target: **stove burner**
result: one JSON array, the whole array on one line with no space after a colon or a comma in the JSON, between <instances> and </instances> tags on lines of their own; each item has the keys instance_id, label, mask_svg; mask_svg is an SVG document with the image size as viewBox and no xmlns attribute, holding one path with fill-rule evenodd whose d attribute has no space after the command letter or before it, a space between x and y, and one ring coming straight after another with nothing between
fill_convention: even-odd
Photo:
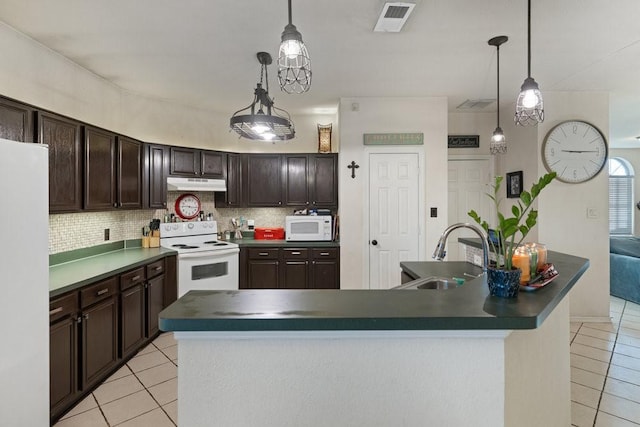
<instances>
[{"instance_id":1,"label":"stove burner","mask_svg":"<svg viewBox=\"0 0 640 427\"><path fill-rule=\"evenodd\" d=\"M197 246L189 245L185 244L174 244L171 246L176 248L183 249L195 249L199 247Z\"/></svg>"},{"instance_id":2,"label":"stove burner","mask_svg":"<svg viewBox=\"0 0 640 427\"><path fill-rule=\"evenodd\" d=\"M228 244L224 242L216 241L207 241L203 243L206 244L210 244L214 246L227 246Z\"/></svg>"}]
</instances>

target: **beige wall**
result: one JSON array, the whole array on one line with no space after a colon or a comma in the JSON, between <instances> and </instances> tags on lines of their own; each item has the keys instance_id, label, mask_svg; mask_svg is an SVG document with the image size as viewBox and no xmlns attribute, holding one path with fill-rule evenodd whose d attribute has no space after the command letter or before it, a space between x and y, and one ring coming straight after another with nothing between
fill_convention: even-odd
<instances>
[{"instance_id":1,"label":"beige wall","mask_svg":"<svg viewBox=\"0 0 640 427\"><path fill-rule=\"evenodd\" d=\"M634 205L640 201L640 149L611 149L609 155L610 158L615 157L620 157L626 159L632 166L635 172L634 189ZM634 215L634 236L640 236L640 210L636 208L633 209Z\"/></svg>"},{"instance_id":2,"label":"beige wall","mask_svg":"<svg viewBox=\"0 0 640 427\"><path fill-rule=\"evenodd\" d=\"M420 132L424 133L424 146L412 146L424 154L423 208L438 207L438 218L427 217L420 226L422 243L427 252L435 248L438 238L447 225L447 98L343 98L340 102L340 154L339 179L341 263L341 287L351 289L368 288L368 252L369 248L367 198L369 172L363 138L363 133L389 133ZM347 166L352 161L361 166L356 173L356 178L352 179ZM359 105L355 112L353 104ZM422 253L422 259L427 259L426 255Z\"/></svg>"}]
</instances>

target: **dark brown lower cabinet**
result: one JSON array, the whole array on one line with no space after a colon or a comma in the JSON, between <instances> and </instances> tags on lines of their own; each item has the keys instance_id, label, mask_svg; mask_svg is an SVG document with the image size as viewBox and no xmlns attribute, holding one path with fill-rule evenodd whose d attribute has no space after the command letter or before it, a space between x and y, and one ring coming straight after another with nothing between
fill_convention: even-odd
<instances>
[{"instance_id":1,"label":"dark brown lower cabinet","mask_svg":"<svg viewBox=\"0 0 640 427\"><path fill-rule=\"evenodd\" d=\"M164 307L164 275L162 275L149 280L146 285L146 307L147 317L146 336L150 338L154 337L159 331L159 314Z\"/></svg>"},{"instance_id":2,"label":"dark brown lower cabinet","mask_svg":"<svg viewBox=\"0 0 640 427\"><path fill-rule=\"evenodd\" d=\"M104 378L106 373L110 372L118 361L118 305L117 300L114 296L83 310L82 317L82 389L86 389Z\"/></svg>"},{"instance_id":3,"label":"dark brown lower cabinet","mask_svg":"<svg viewBox=\"0 0 640 427\"><path fill-rule=\"evenodd\" d=\"M340 272L339 255L339 248L335 247L323 248L300 248L278 247L270 247L252 248L242 247L240 255L240 289L340 289L339 276Z\"/></svg>"},{"instance_id":4,"label":"dark brown lower cabinet","mask_svg":"<svg viewBox=\"0 0 640 427\"><path fill-rule=\"evenodd\" d=\"M93 390L102 381L136 354L138 350L156 337L159 332L158 319L160 311L177 299L177 260L175 256L170 256L105 279L50 300L50 416L52 425L67 411Z\"/></svg>"}]
</instances>

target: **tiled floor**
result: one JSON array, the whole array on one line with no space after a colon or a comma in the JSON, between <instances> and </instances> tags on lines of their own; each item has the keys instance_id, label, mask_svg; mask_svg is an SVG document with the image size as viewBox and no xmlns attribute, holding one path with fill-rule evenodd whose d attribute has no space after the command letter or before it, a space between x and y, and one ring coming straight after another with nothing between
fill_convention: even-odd
<instances>
[{"instance_id":1,"label":"tiled floor","mask_svg":"<svg viewBox=\"0 0 640 427\"><path fill-rule=\"evenodd\" d=\"M610 308L613 323L571 323L571 395L572 425L580 427L617 427L640 426L640 306L611 296ZM134 427L171 427L177 425L177 346L172 334L163 334L142 350L122 368L60 420L54 427L104 427L111 426Z\"/></svg>"},{"instance_id":2,"label":"tiled floor","mask_svg":"<svg viewBox=\"0 0 640 427\"><path fill-rule=\"evenodd\" d=\"M571 351L571 395L572 425L580 427L617 427L640 426L640 305L629 302L615 297L611 297L610 310L613 323L571 323L570 347Z\"/></svg>"},{"instance_id":3,"label":"tiled floor","mask_svg":"<svg viewBox=\"0 0 640 427\"><path fill-rule=\"evenodd\" d=\"M108 379L60 420L54 427L107 427L111 426L132 427L173 427L177 425L177 346L172 334L166 332L157 338Z\"/></svg>"}]
</instances>

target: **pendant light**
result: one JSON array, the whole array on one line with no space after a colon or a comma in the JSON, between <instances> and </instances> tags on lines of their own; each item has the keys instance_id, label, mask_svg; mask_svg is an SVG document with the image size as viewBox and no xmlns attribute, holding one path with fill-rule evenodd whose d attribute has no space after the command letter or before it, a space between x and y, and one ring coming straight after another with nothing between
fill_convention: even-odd
<instances>
[{"instance_id":1,"label":"pendant light","mask_svg":"<svg viewBox=\"0 0 640 427\"><path fill-rule=\"evenodd\" d=\"M278 78L281 90L288 93L302 93L309 90L311 83L311 67L309 55L306 47L302 39L301 33L297 30L296 26L292 24L292 13L291 0L288 0L288 18L289 20L282 33L278 59Z\"/></svg>"},{"instance_id":2,"label":"pendant light","mask_svg":"<svg viewBox=\"0 0 640 427\"><path fill-rule=\"evenodd\" d=\"M253 102L247 107L237 111L233 114L230 120L230 127L242 137L252 140L274 141L275 140L288 140L294 138L295 134L295 130L289 114L284 110L275 107L273 101L269 96L269 92L267 66L273 62L270 54L265 52L257 52L257 58L261 65L260 81L255 89ZM266 90L263 86L263 77L266 84Z\"/></svg>"},{"instance_id":3,"label":"pendant light","mask_svg":"<svg viewBox=\"0 0 640 427\"><path fill-rule=\"evenodd\" d=\"M490 154L504 154L507 150L506 140L503 132L500 126L500 97L499 99L500 66L499 53L500 45L508 41L508 36L497 36L492 38L488 42L488 44L496 47L497 57L497 84L496 89L497 93L496 97L497 111L497 125L490 140Z\"/></svg>"},{"instance_id":4,"label":"pendant light","mask_svg":"<svg viewBox=\"0 0 640 427\"><path fill-rule=\"evenodd\" d=\"M528 77L524 80L518 97L516 103L516 110L514 118L515 123L519 125L534 125L543 122L544 118L543 100L537 82L531 76L531 0L528 0L527 27L528 33L527 37L528 67Z\"/></svg>"}]
</instances>

